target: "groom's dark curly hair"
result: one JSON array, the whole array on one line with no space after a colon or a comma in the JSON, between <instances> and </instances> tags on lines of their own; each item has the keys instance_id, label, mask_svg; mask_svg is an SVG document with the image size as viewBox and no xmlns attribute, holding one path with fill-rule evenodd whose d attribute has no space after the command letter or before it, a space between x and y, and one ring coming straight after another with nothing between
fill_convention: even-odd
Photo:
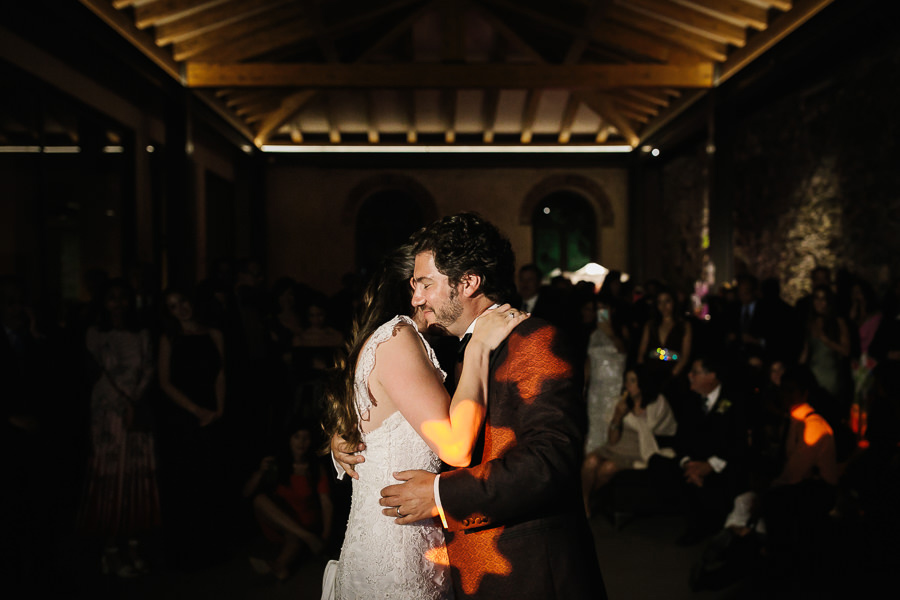
<instances>
[{"instance_id":1,"label":"groom's dark curly hair","mask_svg":"<svg viewBox=\"0 0 900 600\"><path fill-rule=\"evenodd\" d=\"M466 212L442 218L414 233L410 240L416 254L429 251L433 253L435 265L440 272L448 277L449 284L454 287L468 274L480 275L482 281L480 291L494 302L506 302L511 300L515 293L514 275L515 271L515 256L509 240L492 224L474 212Z\"/></svg>"}]
</instances>

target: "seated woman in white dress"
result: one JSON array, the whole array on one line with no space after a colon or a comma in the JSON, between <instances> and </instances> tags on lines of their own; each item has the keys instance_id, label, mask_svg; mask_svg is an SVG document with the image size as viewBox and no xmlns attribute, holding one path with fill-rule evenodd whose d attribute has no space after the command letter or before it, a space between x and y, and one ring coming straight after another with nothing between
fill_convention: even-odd
<instances>
[{"instance_id":1,"label":"seated woman in white dress","mask_svg":"<svg viewBox=\"0 0 900 600\"><path fill-rule=\"evenodd\" d=\"M642 390L643 382L637 369L626 369L624 377L624 390L608 426L608 438L606 444L587 454L582 467L582 482L586 513L590 516L590 498L592 493L610 481L617 472L627 469L646 469L650 457L657 453L670 457L675 455L671 448L660 448L657 437L670 437L675 435L678 426L664 395Z\"/></svg>"},{"instance_id":2,"label":"seated woman in white dress","mask_svg":"<svg viewBox=\"0 0 900 600\"><path fill-rule=\"evenodd\" d=\"M325 427L328 437L337 434L353 444L361 444L364 461L357 465L352 490L350 515L339 562L334 573L334 596L343 599L363 598L437 600L453 596L441 523L430 520L402 526L383 516L379 500L382 487L395 483L393 473L414 468L439 472L441 461L454 466L467 466L485 415L489 354L527 315L504 305L479 318L465 351L462 372L452 400L443 385L444 376L432 350L409 316L412 312L410 279L415 259L408 247L403 247L387 258L381 272L370 282L363 299L363 308L348 346L348 357L339 383L329 396L329 421ZM325 597L331 591L326 570Z\"/></svg>"}]
</instances>

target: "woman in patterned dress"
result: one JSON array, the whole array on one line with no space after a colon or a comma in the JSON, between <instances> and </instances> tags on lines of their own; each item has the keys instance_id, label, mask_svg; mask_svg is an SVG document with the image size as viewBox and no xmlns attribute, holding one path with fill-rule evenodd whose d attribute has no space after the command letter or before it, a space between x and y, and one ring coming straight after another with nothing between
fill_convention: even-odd
<instances>
[{"instance_id":1,"label":"woman in patterned dress","mask_svg":"<svg viewBox=\"0 0 900 600\"><path fill-rule=\"evenodd\" d=\"M86 346L100 373L91 393L91 453L87 470L84 495L79 514L79 523L82 529L102 536L107 544L101 562L104 572L113 572L122 577L131 577L147 570L147 565L138 553L138 536L156 528L160 522L153 437L149 431L147 419L146 392L154 374L153 352L148 330L137 330L132 291L123 280L113 280L107 289L99 323L87 329ZM128 544L128 552L122 552L125 540Z\"/></svg>"}]
</instances>

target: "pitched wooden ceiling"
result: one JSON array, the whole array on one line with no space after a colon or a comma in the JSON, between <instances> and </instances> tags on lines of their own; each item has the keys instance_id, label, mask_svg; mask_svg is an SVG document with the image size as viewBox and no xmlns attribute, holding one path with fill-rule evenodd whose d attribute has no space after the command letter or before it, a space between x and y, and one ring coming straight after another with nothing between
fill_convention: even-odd
<instances>
[{"instance_id":1,"label":"pitched wooden ceiling","mask_svg":"<svg viewBox=\"0 0 900 600\"><path fill-rule=\"evenodd\" d=\"M80 1L216 110L258 146L277 144L309 145L462 144L569 145L626 144L633 148L707 90L722 83L826 6L831 0L104 0Z\"/></svg>"}]
</instances>

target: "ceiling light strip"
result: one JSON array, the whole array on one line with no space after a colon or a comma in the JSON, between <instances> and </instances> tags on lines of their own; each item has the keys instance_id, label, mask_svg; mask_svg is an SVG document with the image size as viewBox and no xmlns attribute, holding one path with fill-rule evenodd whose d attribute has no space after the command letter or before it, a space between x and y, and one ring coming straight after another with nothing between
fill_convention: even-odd
<instances>
[{"instance_id":1,"label":"ceiling light strip","mask_svg":"<svg viewBox=\"0 0 900 600\"><path fill-rule=\"evenodd\" d=\"M261 150L268 153L433 153L437 154L446 153L506 153L510 154L527 153L627 153L632 151L632 147L628 145L573 145L559 146L547 145L543 146L537 145L508 146L496 145L474 146L427 146L405 145L262 145Z\"/></svg>"}]
</instances>

